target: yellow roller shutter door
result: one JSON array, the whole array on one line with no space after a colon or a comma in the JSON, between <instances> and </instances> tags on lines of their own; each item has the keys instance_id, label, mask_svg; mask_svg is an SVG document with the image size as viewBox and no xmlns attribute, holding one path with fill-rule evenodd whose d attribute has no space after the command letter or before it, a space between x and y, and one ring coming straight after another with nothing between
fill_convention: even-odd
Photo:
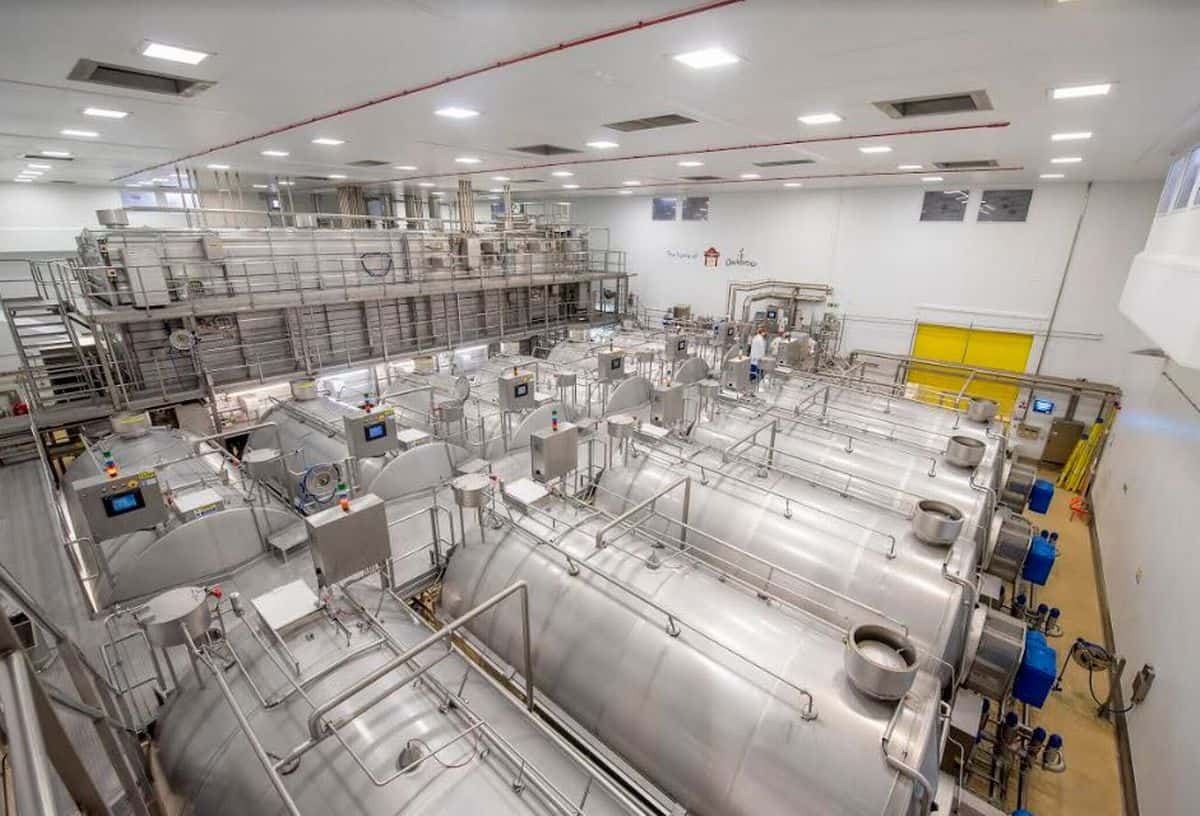
<instances>
[{"instance_id":1,"label":"yellow roller shutter door","mask_svg":"<svg viewBox=\"0 0 1200 816\"><path fill-rule=\"evenodd\" d=\"M923 323L918 325L913 351L914 357L956 363L974 367L1001 369L1020 373L1025 371L1033 339L1030 334L975 329ZM924 370L915 367L909 370L908 382L918 385L918 398L935 403L952 404L953 398L962 388L966 378L960 375ZM1018 387L973 381L966 388L966 395L991 399L997 402L1003 415L1011 415L1018 393Z\"/></svg>"}]
</instances>

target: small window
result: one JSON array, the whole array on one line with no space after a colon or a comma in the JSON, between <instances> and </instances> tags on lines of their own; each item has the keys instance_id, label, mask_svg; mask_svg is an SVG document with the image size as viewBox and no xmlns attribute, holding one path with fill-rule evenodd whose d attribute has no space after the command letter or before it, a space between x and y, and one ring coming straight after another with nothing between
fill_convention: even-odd
<instances>
[{"instance_id":1,"label":"small window","mask_svg":"<svg viewBox=\"0 0 1200 816\"><path fill-rule=\"evenodd\" d=\"M921 221L963 221L965 217L966 207L970 192L966 190L946 190L944 191L925 191L920 218Z\"/></svg>"},{"instance_id":2,"label":"small window","mask_svg":"<svg viewBox=\"0 0 1200 816\"><path fill-rule=\"evenodd\" d=\"M709 197L688 197L684 199L682 211L682 220L689 221L707 221L709 210Z\"/></svg>"},{"instance_id":3,"label":"small window","mask_svg":"<svg viewBox=\"0 0 1200 816\"><path fill-rule=\"evenodd\" d=\"M976 220L980 222L1026 222L1033 191L1028 189L1022 190L1010 189L1006 190L984 190Z\"/></svg>"},{"instance_id":4,"label":"small window","mask_svg":"<svg viewBox=\"0 0 1200 816\"><path fill-rule=\"evenodd\" d=\"M126 208L135 207L157 207L158 205L156 192L152 190L122 190L121 194L122 206Z\"/></svg>"},{"instance_id":5,"label":"small window","mask_svg":"<svg viewBox=\"0 0 1200 816\"><path fill-rule=\"evenodd\" d=\"M652 201L652 219L656 221L672 221L676 220L677 205L678 200L673 197L655 197Z\"/></svg>"},{"instance_id":6,"label":"small window","mask_svg":"<svg viewBox=\"0 0 1200 816\"><path fill-rule=\"evenodd\" d=\"M181 209L185 208L194 209L199 209L198 205L197 196L193 193L164 192L163 195L165 207Z\"/></svg>"},{"instance_id":7,"label":"small window","mask_svg":"<svg viewBox=\"0 0 1200 816\"><path fill-rule=\"evenodd\" d=\"M1197 176L1200 171L1200 147L1193 150L1188 158L1186 167L1183 171L1174 200L1174 204L1171 209L1179 209L1187 207L1191 198L1193 189L1196 184Z\"/></svg>"},{"instance_id":8,"label":"small window","mask_svg":"<svg viewBox=\"0 0 1200 816\"><path fill-rule=\"evenodd\" d=\"M1157 210L1157 214L1162 214L1167 212L1171 203L1176 184L1182 172L1185 163L1186 157L1181 157L1173 162L1168 173L1160 198Z\"/></svg>"}]
</instances>

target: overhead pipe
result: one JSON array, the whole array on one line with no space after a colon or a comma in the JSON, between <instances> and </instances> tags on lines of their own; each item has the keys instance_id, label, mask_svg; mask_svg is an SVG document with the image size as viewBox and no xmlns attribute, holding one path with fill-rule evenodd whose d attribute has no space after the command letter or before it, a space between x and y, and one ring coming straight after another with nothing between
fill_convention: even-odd
<instances>
[{"instance_id":1,"label":"overhead pipe","mask_svg":"<svg viewBox=\"0 0 1200 816\"><path fill-rule=\"evenodd\" d=\"M807 292L827 299L833 292L833 288L827 284L809 283L782 280L770 278L753 281L731 281L728 286L727 296L726 315L729 319L736 319L735 310L738 293L746 293L768 288L776 288L789 292L784 296L790 299L799 299L801 292Z\"/></svg>"},{"instance_id":2,"label":"overhead pipe","mask_svg":"<svg viewBox=\"0 0 1200 816\"><path fill-rule=\"evenodd\" d=\"M214 152L234 147L393 101L545 56L704 13L744 2L746 0L712 0L703 4L622 25L595 33L581 36L474 68L469 69L409 88L392 92L358 103L206 148L116 177L111 181L118 181L172 164L205 156Z\"/></svg>"}]
</instances>

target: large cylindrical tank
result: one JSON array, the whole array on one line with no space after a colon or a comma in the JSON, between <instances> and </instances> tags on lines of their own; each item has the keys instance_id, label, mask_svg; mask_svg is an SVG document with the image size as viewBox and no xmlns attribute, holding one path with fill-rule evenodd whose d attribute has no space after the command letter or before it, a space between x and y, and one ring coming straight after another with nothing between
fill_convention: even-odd
<instances>
[{"instance_id":1,"label":"large cylindrical tank","mask_svg":"<svg viewBox=\"0 0 1200 816\"><path fill-rule=\"evenodd\" d=\"M656 517L645 520L644 526L677 541L681 538L715 567L765 592L779 595L845 625L876 623L903 628L922 652L932 656L931 670L942 670L942 681L956 680L981 693L994 693L991 673L977 674L971 660L981 633L972 631L971 622L987 615L977 607L973 588L978 546L969 534L941 544L923 540L910 519L773 472L760 479L751 465L721 464L716 456L688 456L691 465L654 453L603 471L594 500L598 508L616 516L655 496L684 475L691 475L686 537L677 521L683 518L683 491L677 488L655 499ZM1015 662L1004 671L1008 677L1018 668Z\"/></svg>"},{"instance_id":2,"label":"large cylindrical tank","mask_svg":"<svg viewBox=\"0 0 1200 816\"><path fill-rule=\"evenodd\" d=\"M164 524L97 543L105 555L107 569L101 569L97 593L101 607L137 598L183 583L201 583L205 578L222 574L260 555L266 549L268 536L298 521L287 508L257 493L248 499L244 482L225 463L220 454L194 455L193 446L200 438L186 431L156 426L137 436L108 435L95 442L90 453L77 458L62 477L67 505L77 534L90 534L72 483L103 473L103 462L93 456L108 451L120 472L156 471L164 494L172 510Z\"/></svg>"},{"instance_id":3,"label":"large cylindrical tank","mask_svg":"<svg viewBox=\"0 0 1200 816\"><path fill-rule=\"evenodd\" d=\"M535 684L581 725L683 805L700 816L850 816L922 813L916 783L889 765L884 748L937 784L939 683L933 675L920 670L900 707L867 696L852 686L847 675L843 631L721 582L714 574L628 534L597 550L593 537L604 519L583 520L553 528L522 516L453 554L443 584L443 605L449 615L457 615L518 578L529 583ZM506 662L520 666L520 620L499 610L476 619L471 631ZM817 719L805 720L806 700L796 687L810 691Z\"/></svg>"},{"instance_id":4,"label":"large cylindrical tank","mask_svg":"<svg viewBox=\"0 0 1200 816\"><path fill-rule=\"evenodd\" d=\"M386 777L423 755L423 763L384 786L375 786L336 737L330 736L302 757L294 770L284 766L281 779L304 816L393 816L400 813L433 816L548 816L565 812L587 795L586 813L607 816L627 814L600 784L590 783L587 773L478 671L470 669L462 657L454 653L431 668L425 679L396 690L338 733L378 777ZM181 688L163 710L156 729L158 754L164 778L194 816L284 814L283 806L208 668L199 668L206 685L199 687L191 670L181 670ZM230 641L260 692L271 704L265 707L239 665L228 666L223 675L266 751L277 760L309 737L307 721L314 708L291 686L228 607L223 614ZM322 617L288 628L287 645L305 678L304 692L316 705L325 702L393 657L391 651L368 646L379 634L350 625L344 635ZM343 717L420 666L430 665L445 652L440 644L330 713L333 718ZM387 629L398 642L411 646L428 636L429 631L399 612L385 615ZM443 689L460 694L472 711L444 704ZM255 573L250 584L288 580L276 566L273 574ZM563 794L560 800L534 778L541 774ZM326 673L321 670L361 649L359 654ZM501 739L521 753L508 755L497 746ZM518 600L514 598L498 607L512 615ZM238 579L224 588L236 590ZM522 770L521 756L531 763ZM218 665L225 667L218 647Z\"/></svg>"}]
</instances>

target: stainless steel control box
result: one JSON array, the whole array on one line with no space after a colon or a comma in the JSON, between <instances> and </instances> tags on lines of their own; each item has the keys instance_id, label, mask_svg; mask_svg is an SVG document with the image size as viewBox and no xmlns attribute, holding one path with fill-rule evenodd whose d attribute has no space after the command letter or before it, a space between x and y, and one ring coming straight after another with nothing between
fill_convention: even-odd
<instances>
[{"instance_id":1,"label":"stainless steel control box","mask_svg":"<svg viewBox=\"0 0 1200 816\"><path fill-rule=\"evenodd\" d=\"M715 334L717 343L721 348L728 348L734 345L738 342L739 332L738 324L734 321L724 320L717 323L715 330Z\"/></svg>"},{"instance_id":2,"label":"stainless steel control box","mask_svg":"<svg viewBox=\"0 0 1200 816\"><path fill-rule=\"evenodd\" d=\"M163 499L160 482L154 469L145 471L112 477L102 474L73 482L72 487L86 520L92 539L98 542L153 527L169 518L169 509Z\"/></svg>"},{"instance_id":3,"label":"stainless steel control box","mask_svg":"<svg viewBox=\"0 0 1200 816\"><path fill-rule=\"evenodd\" d=\"M615 382L625 378L625 364L626 352L621 349L611 349L597 353L597 373L599 382Z\"/></svg>"},{"instance_id":4,"label":"stainless steel control box","mask_svg":"<svg viewBox=\"0 0 1200 816\"><path fill-rule=\"evenodd\" d=\"M664 427L671 427L683 421L684 415L686 386L681 384L666 386L656 386L653 391L651 402L651 420L654 424Z\"/></svg>"},{"instance_id":5,"label":"stainless steel control box","mask_svg":"<svg viewBox=\"0 0 1200 816\"><path fill-rule=\"evenodd\" d=\"M366 458L382 456L399 448L396 420L393 409L384 408L378 410L343 416L343 427L346 443L351 455L356 458Z\"/></svg>"},{"instance_id":6,"label":"stainless steel control box","mask_svg":"<svg viewBox=\"0 0 1200 816\"><path fill-rule=\"evenodd\" d=\"M555 429L548 428L532 432L530 436L531 474L534 480L545 483L566 475L578 467L578 428L570 423L562 423Z\"/></svg>"},{"instance_id":7,"label":"stainless steel control box","mask_svg":"<svg viewBox=\"0 0 1200 816\"><path fill-rule=\"evenodd\" d=\"M686 335L668 335L665 340L664 349L664 358L669 361L676 361L686 359L688 355L688 341Z\"/></svg>"},{"instance_id":8,"label":"stainless steel control box","mask_svg":"<svg viewBox=\"0 0 1200 816\"><path fill-rule=\"evenodd\" d=\"M534 377L533 373L527 371L519 370L506 372L498 379L498 397L502 409L508 411L517 411L535 407L536 403Z\"/></svg>"},{"instance_id":9,"label":"stainless steel control box","mask_svg":"<svg viewBox=\"0 0 1200 816\"><path fill-rule=\"evenodd\" d=\"M750 369L750 358L745 356L739 356L726 361L722 381L722 387L742 393L746 393L751 390Z\"/></svg>"},{"instance_id":10,"label":"stainless steel control box","mask_svg":"<svg viewBox=\"0 0 1200 816\"><path fill-rule=\"evenodd\" d=\"M391 556L385 502L374 494L367 493L348 500L345 509L339 504L316 513L305 518L311 553L320 586L335 583L385 561Z\"/></svg>"}]
</instances>

